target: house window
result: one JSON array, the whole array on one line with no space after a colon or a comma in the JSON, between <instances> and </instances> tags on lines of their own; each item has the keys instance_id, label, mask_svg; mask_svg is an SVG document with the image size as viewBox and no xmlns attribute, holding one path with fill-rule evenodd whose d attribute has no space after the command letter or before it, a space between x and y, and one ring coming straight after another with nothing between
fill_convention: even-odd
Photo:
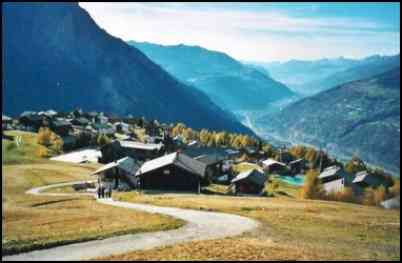
<instances>
[{"instance_id":1,"label":"house window","mask_svg":"<svg viewBox=\"0 0 402 263\"><path fill-rule=\"evenodd\" d=\"M169 169L165 169L163 172L164 175L169 175L170 174L170 170Z\"/></svg>"}]
</instances>

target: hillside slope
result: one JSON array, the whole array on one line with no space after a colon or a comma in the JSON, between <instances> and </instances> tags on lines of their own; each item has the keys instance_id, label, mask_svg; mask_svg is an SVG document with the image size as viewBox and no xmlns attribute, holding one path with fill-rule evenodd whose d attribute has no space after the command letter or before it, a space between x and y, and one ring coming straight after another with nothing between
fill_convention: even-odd
<instances>
[{"instance_id":1,"label":"hillside slope","mask_svg":"<svg viewBox=\"0 0 402 263\"><path fill-rule=\"evenodd\" d=\"M25 110L41 110L51 108L57 110L70 110L75 107L80 107L85 111L101 111L123 115L131 114L169 122L183 122L195 128L225 129L230 131L252 133L249 129L243 126L230 115L217 106L203 93L189 88L178 81L136 49L128 45L123 41L110 35L98 26L84 9L76 3L41 4L25 3L7 3L2 6L3 16L3 114L16 115Z\"/></svg>"},{"instance_id":2,"label":"hillside slope","mask_svg":"<svg viewBox=\"0 0 402 263\"><path fill-rule=\"evenodd\" d=\"M341 85L308 98L303 99L287 107L278 113L261 117L257 123L266 130L289 141L307 143L319 146L324 146L329 150L342 155L349 156L355 153L371 163L381 165L390 170L399 172L400 167L400 67L374 77Z\"/></svg>"},{"instance_id":3,"label":"hillside slope","mask_svg":"<svg viewBox=\"0 0 402 263\"><path fill-rule=\"evenodd\" d=\"M220 106L230 110L236 110L257 109L262 108L271 102L290 97L294 95L285 85L272 79L261 71L243 64L224 53L210 50L197 46L175 45L167 46L143 42L128 41L129 44L139 49L174 76L180 80L192 85L208 94L213 101Z\"/></svg>"},{"instance_id":4,"label":"hillside slope","mask_svg":"<svg viewBox=\"0 0 402 263\"><path fill-rule=\"evenodd\" d=\"M385 72L400 65L400 55L390 56L382 56L376 55L361 59L349 59L341 57L334 59L323 59L310 61L306 60L292 60L285 62L252 62L253 65L257 65L264 68L274 78L284 83L296 92L306 95L311 95L328 89L344 83L374 76Z\"/></svg>"}]
</instances>

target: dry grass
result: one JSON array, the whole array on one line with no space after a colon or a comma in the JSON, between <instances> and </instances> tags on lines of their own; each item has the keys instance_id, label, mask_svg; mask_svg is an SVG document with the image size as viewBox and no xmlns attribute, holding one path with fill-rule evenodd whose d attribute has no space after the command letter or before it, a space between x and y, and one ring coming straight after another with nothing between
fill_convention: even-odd
<instances>
[{"instance_id":1,"label":"dry grass","mask_svg":"<svg viewBox=\"0 0 402 263\"><path fill-rule=\"evenodd\" d=\"M253 198L197 195L177 197L173 196L149 196L132 193L120 194L121 200L153 204L157 205L227 212L238 214L256 219L262 223L261 227L252 233L245 234L240 237L208 241L191 242L162 248L113 256L103 259L112 260L157 260L161 259L182 260L314 260L400 260L400 216L399 211L391 211L378 208L338 202L303 200L287 198Z\"/></svg>"},{"instance_id":2,"label":"dry grass","mask_svg":"<svg viewBox=\"0 0 402 263\"><path fill-rule=\"evenodd\" d=\"M2 220L2 253L7 254L71 243L95 239L100 239L120 234L165 230L180 227L184 222L165 216L114 207L97 203L90 197L81 196L53 197L26 195L25 191L33 187L56 183L80 180L90 180L95 179L88 174L100 165L94 164L75 165L67 163L50 161L42 159L37 162L29 162L22 164L24 160L20 158L18 164L8 165L2 165L2 203L3 207ZM27 144L28 148L33 146Z\"/></svg>"}]
</instances>

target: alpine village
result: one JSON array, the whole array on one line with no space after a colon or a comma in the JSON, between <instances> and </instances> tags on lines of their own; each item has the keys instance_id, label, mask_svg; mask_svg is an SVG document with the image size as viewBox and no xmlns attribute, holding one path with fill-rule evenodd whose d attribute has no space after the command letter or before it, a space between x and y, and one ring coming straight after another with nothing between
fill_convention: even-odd
<instances>
[{"instance_id":1,"label":"alpine village","mask_svg":"<svg viewBox=\"0 0 402 263\"><path fill-rule=\"evenodd\" d=\"M243 260L247 261L264 260L400 260L400 196L399 145L395 145L396 135L389 130L396 129L400 135L400 80L399 57L381 57L381 63L393 64L389 69L377 67L375 72L372 60L357 60L343 69L351 72L357 67L373 70L372 75L353 79L344 77L344 82L311 95L302 94L276 72L276 67L236 63L243 68L244 79L237 80L234 73L230 78L240 83L258 75L270 85L282 85L291 103L280 110L269 108L250 109L227 102L219 104L235 94L216 85L216 93L194 88L176 72L176 64L193 72L193 79L211 78L219 78L217 71L212 74L195 73L191 63L164 55L174 51L172 46L159 46L145 42L125 42L111 36L97 25L79 3L44 4L20 3L3 3L3 89L2 140L2 260ZM297 108L307 107L321 96L337 97L343 88L361 90L369 86L378 98L391 91L399 106L382 106L393 113L372 113L372 118L389 134L377 135L378 130L361 133L350 144L352 150L338 151L343 145L328 135L309 134L321 139L308 141L308 130L296 130L301 119L325 125L332 117L324 118L327 109L298 113ZM343 136L348 136L371 121L371 112L350 124L348 112L344 122L334 122L333 134L342 129ZM191 59L201 61L221 56L222 65L229 56L205 49ZM188 57L199 48L180 45L177 49L186 48ZM354 104L352 92L340 100ZM385 122L397 114L397 122ZM103 87L98 90L90 90L97 83ZM27 61L22 70L17 61ZM244 125L251 115L253 125ZM90 81L99 73L100 82ZM337 150L332 152L331 143L337 144ZM343 105L333 101L333 109ZM62 63L68 64L65 70L59 68ZM378 99L370 105L377 108ZM364 148L369 139L372 146ZM93 42L87 48L85 40ZM44 33L35 31L41 26ZM121 67L115 74L113 67ZM279 78L283 84L270 78Z\"/></svg>"}]
</instances>

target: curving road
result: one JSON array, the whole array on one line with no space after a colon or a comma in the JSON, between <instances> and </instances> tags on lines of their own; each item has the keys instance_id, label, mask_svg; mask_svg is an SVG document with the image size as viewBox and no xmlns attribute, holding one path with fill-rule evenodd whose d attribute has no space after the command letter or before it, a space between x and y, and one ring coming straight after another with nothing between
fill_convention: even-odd
<instances>
[{"instance_id":1,"label":"curving road","mask_svg":"<svg viewBox=\"0 0 402 263\"><path fill-rule=\"evenodd\" d=\"M79 260L124 253L131 251L155 248L161 246L174 244L180 242L221 238L238 235L244 232L253 230L260 224L252 219L236 215L216 212L210 212L176 208L164 207L142 204L138 204L116 201L109 199L97 199L99 203L131 209L139 210L151 213L157 213L167 215L184 220L188 223L179 229L147 233L132 234L104 239L78 243L24 253L3 257L1 260ZM27 194L57 196L61 196L72 195L65 193L41 193L41 191L51 188L71 185L82 182L72 182L57 184L27 190ZM83 195L89 195L93 196L93 194L80 194Z\"/></svg>"}]
</instances>

